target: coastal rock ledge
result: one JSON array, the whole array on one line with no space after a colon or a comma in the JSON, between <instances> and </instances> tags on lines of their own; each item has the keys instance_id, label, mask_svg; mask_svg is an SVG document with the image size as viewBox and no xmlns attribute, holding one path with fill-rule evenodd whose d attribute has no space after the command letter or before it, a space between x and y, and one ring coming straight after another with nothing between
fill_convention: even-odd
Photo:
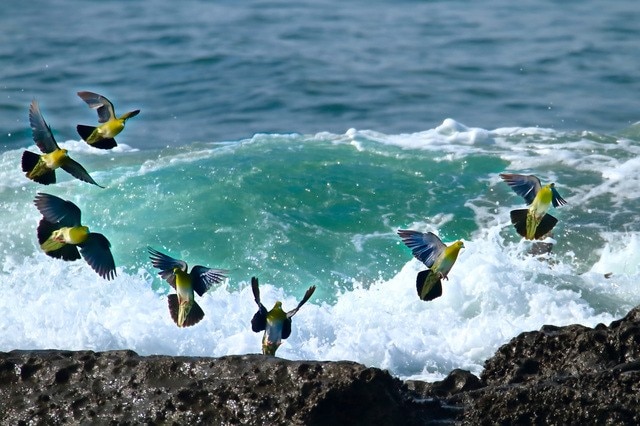
<instances>
[{"instance_id":1,"label":"coastal rock ledge","mask_svg":"<svg viewBox=\"0 0 640 426\"><path fill-rule=\"evenodd\" d=\"M607 326L600 324L593 328L576 325L563 327L545 326L539 331L523 333L504 345L487 361L480 378L462 370L456 370L440 382L401 381L382 370L348 362L292 361L259 355L229 356L218 358L155 356L140 356L131 351L111 351L105 352L45 350L0 352L0 423L13 425L88 424L333 425L425 425L437 423L472 424L640 424L640 308L634 308L626 317Z\"/></svg>"}]
</instances>

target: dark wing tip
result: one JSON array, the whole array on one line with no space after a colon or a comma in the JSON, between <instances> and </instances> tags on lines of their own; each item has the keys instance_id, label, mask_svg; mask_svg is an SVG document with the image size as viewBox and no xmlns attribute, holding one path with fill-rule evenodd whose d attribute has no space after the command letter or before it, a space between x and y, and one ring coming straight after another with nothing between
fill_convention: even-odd
<instances>
[{"instance_id":1,"label":"dark wing tip","mask_svg":"<svg viewBox=\"0 0 640 426\"><path fill-rule=\"evenodd\" d=\"M258 278L256 277L252 277L251 280L252 294L253 292L255 302L260 306L261 305L260 298L260 294Z\"/></svg>"},{"instance_id":2,"label":"dark wing tip","mask_svg":"<svg viewBox=\"0 0 640 426\"><path fill-rule=\"evenodd\" d=\"M552 196L553 194L552 202L554 207L556 207L567 204L567 201L563 198L562 198L558 192L555 188L556 187L552 187Z\"/></svg>"},{"instance_id":3,"label":"dark wing tip","mask_svg":"<svg viewBox=\"0 0 640 426\"><path fill-rule=\"evenodd\" d=\"M85 241L79 245L81 253L85 260L94 271L104 279L111 280L116 277L116 269L114 259L110 249L111 244L103 234L97 233L90 233Z\"/></svg>"},{"instance_id":4,"label":"dark wing tip","mask_svg":"<svg viewBox=\"0 0 640 426\"><path fill-rule=\"evenodd\" d=\"M77 179L82 181L88 183L92 184L104 189L104 187L100 185L93 179L82 165L69 157L67 157L65 162L62 164L61 168L67 172Z\"/></svg>"}]
</instances>

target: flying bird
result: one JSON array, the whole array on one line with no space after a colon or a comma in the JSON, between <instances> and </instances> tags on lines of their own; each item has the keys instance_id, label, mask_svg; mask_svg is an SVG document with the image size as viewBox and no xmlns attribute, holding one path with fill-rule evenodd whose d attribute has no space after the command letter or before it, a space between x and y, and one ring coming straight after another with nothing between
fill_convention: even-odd
<instances>
[{"instance_id":1,"label":"flying bird","mask_svg":"<svg viewBox=\"0 0 640 426\"><path fill-rule=\"evenodd\" d=\"M257 332L264 331L262 342L262 353L265 355L275 355L276 351L281 344L283 339L287 339L291 333L292 318L298 311L309 299L313 294L316 288L315 286L309 287L300 303L293 310L286 312L282 309L282 302L276 301L273 307L269 312L261 302L259 289L258 278L252 277L251 282L254 299L259 308L258 312L254 315L251 321L252 331Z\"/></svg>"},{"instance_id":2,"label":"flying bird","mask_svg":"<svg viewBox=\"0 0 640 426\"><path fill-rule=\"evenodd\" d=\"M24 150L22 157L22 169L25 173L27 178L39 183L46 185L52 184L56 182L56 178L55 169L61 168L79 180L99 186L82 166L77 162L69 157L67 149L61 149L55 140L50 127L45 121L41 113L37 101L33 100L30 105L29 112L29 119L34 141L43 154L39 154Z\"/></svg>"},{"instance_id":3,"label":"flying bird","mask_svg":"<svg viewBox=\"0 0 640 426\"><path fill-rule=\"evenodd\" d=\"M411 230L398 230L397 232L406 246L411 249L414 257L426 265L429 269L419 272L417 276L416 283L417 292L421 300L426 301L432 300L442 295L442 288L441 279L448 279L448 274L455 263L457 259L459 252L464 246L463 241L457 241L447 246L434 234L430 232L424 233Z\"/></svg>"},{"instance_id":4,"label":"flying bird","mask_svg":"<svg viewBox=\"0 0 640 426\"><path fill-rule=\"evenodd\" d=\"M215 284L222 282L226 277L227 270L209 268L198 265L194 266L189 273L187 263L182 260L175 259L148 246L150 258L154 267L160 269L159 275L164 279L176 290L176 294L169 294L168 299L168 304L171 317L178 327L188 327L196 324L202 320L205 315L201 308L195 301L194 292L202 296Z\"/></svg>"},{"instance_id":5,"label":"flying bird","mask_svg":"<svg viewBox=\"0 0 640 426\"><path fill-rule=\"evenodd\" d=\"M39 211L43 216L37 228L37 237L42 250L49 256L69 261L78 260L82 256L92 269L102 277L108 280L115 278L116 274L114 259L110 250L110 243L106 237L99 233L90 232L88 227L81 224L81 211L74 203L46 193L37 193L34 203Z\"/></svg>"},{"instance_id":6,"label":"flying bird","mask_svg":"<svg viewBox=\"0 0 640 426\"><path fill-rule=\"evenodd\" d=\"M517 209L510 212L511 221L518 233L528 240L541 239L552 230L557 223L557 219L546 212L552 207L557 207L566 204L566 200L562 198L555 188L555 184L552 183L542 186L539 178L533 175L509 174L500 174L500 176L513 190L518 195L524 198L529 207L528 209Z\"/></svg>"},{"instance_id":7,"label":"flying bird","mask_svg":"<svg viewBox=\"0 0 640 426\"><path fill-rule=\"evenodd\" d=\"M114 148L117 144L114 138L117 135L124 129L126 120L139 114L140 110L136 110L128 112L119 117L116 116L114 106L106 97L92 92L85 91L81 91L76 94L87 103L90 108L97 110L98 118L100 125L96 127L84 125L77 125L77 131L81 138L87 142L91 146L102 149L109 149Z\"/></svg>"}]
</instances>

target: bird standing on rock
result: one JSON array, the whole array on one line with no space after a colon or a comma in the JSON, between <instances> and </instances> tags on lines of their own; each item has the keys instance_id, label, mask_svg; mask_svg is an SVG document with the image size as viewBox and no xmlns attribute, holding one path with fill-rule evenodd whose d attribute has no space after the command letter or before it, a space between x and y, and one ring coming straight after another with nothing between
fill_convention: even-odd
<instances>
[{"instance_id":1,"label":"bird standing on rock","mask_svg":"<svg viewBox=\"0 0 640 426\"><path fill-rule=\"evenodd\" d=\"M36 182L46 185L52 184L56 182L56 178L55 169L61 168L79 180L99 186L79 163L69 157L67 149L61 149L56 142L51 129L45 121L40 111L38 103L35 100L31 102L29 110L29 119L34 141L43 154L39 154L28 151L23 152L21 165L26 177Z\"/></svg>"},{"instance_id":2,"label":"bird standing on rock","mask_svg":"<svg viewBox=\"0 0 640 426\"><path fill-rule=\"evenodd\" d=\"M500 176L513 190L517 194L523 197L529 206L529 209L517 209L510 212L511 221L518 233L528 240L541 239L552 230L557 223L557 219L546 212L551 208L552 204L554 208L567 203L559 194L555 188L555 184L552 183L542 186L539 178L533 175L511 174L500 174Z\"/></svg>"},{"instance_id":3,"label":"bird standing on rock","mask_svg":"<svg viewBox=\"0 0 640 426\"><path fill-rule=\"evenodd\" d=\"M74 203L46 193L37 193L34 203L39 211L43 216L37 228L37 236L41 247L48 256L69 261L80 259L80 253L90 267L102 277L108 280L113 279L116 275L114 259L110 250L110 243L105 236L99 233L89 232L89 227L81 225L81 211Z\"/></svg>"},{"instance_id":4,"label":"bird standing on rock","mask_svg":"<svg viewBox=\"0 0 640 426\"><path fill-rule=\"evenodd\" d=\"M77 132L88 144L94 147L102 149L110 149L118 145L113 138L117 135L124 129L126 120L139 114L140 110L136 110L128 112L119 117L116 116L114 106L106 97L92 92L84 91L79 91L78 96L86 102L90 108L97 110L98 120L102 124L97 127L77 124Z\"/></svg>"},{"instance_id":5,"label":"bird standing on rock","mask_svg":"<svg viewBox=\"0 0 640 426\"><path fill-rule=\"evenodd\" d=\"M463 241L457 241L447 246L434 234L430 232L424 233L411 230L398 230L397 232L406 246L411 249L414 256L428 267L429 269L418 273L416 283L417 292L421 300L425 301L429 301L441 296L442 292L441 279L448 279L448 274L457 259L459 252L464 246Z\"/></svg>"},{"instance_id":6,"label":"bird standing on rock","mask_svg":"<svg viewBox=\"0 0 640 426\"><path fill-rule=\"evenodd\" d=\"M172 320L180 327L186 327L194 325L201 321L205 314L195 301L194 292L201 296L215 284L222 282L225 277L226 270L210 268L198 265L194 266L189 273L187 263L182 260L175 259L152 248L148 247L153 266L161 270L160 275L165 280L176 290L176 294L169 294L168 299L169 310Z\"/></svg>"},{"instance_id":7,"label":"bird standing on rock","mask_svg":"<svg viewBox=\"0 0 640 426\"><path fill-rule=\"evenodd\" d=\"M254 316L251 321L252 329L255 332L264 331L262 343L262 353L265 355L274 355L278 348L281 344L283 339L287 339L291 333L292 318L298 311L309 299L315 291L316 287L312 286L307 290L303 298L294 310L286 312L282 309L282 303L278 300L269 312L261 302L259 289L258 278L252 277L251 282L254 299L259 308L258 312Z\"/></svg>"}]
</instances>

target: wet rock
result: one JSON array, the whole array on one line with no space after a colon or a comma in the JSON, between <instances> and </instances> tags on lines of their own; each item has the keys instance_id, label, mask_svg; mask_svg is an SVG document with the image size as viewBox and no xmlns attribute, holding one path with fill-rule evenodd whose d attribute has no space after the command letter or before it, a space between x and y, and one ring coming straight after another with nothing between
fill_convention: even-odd
<instances>
[{"instance_id":1,"label":"wet rock","mask_svg":"<svg viewBox=\"0 0 640 426\"><path fill-rule=\"evenodd\" d=\"M563 327L543 326L540 331L523 333L499 349L493 357L487 361L480 380L487 386L458 397L466 406L463 422L470 424L494 423L577 424L640 424L640 321L640 308L634 308L626 317L607 326L600 324L593 328L576 325Z\"/></svg>"},{"instance_id":2,"label":"wet rock","mask_svg":"<svg viewBox=\"0 0 640 426\"><path fill-rule=\"evenodd\" d=\"M93 352L89 351L14 351L0 354L0 419L2 424L107 423L124 424L128 422L148 424L293 424L308 425L341 424L386 424L390 425L427 424L421 419L412 419L406 409L424 414L424 405L410 399L402 382L384 371L350 362L313 362L291 361L259 355L233 356L217 358L154 356L141 357L130 351Z\"/></svg>"},{"instance_id":3,"label":"wet rock","mask_svg":"<svg viewBox=\"0 0 640 426\"><path fill-rule=\"evenodd\" d=\"M640 424L640 308L635 308L623 318L608 325L600 324L593 328L576 325L561 327L546 325L538 331L523 333L504 345L487 361L480 378L464 370L454 370L443 380L432 383L413 381L402 382L385 371L351 362L291 361L259 355L231 356L218 358L154 356L139 356L131 351L14 351L0 354L0 424L114 424L343 425L519 424Z\"/></svg>"}]
</instances>

